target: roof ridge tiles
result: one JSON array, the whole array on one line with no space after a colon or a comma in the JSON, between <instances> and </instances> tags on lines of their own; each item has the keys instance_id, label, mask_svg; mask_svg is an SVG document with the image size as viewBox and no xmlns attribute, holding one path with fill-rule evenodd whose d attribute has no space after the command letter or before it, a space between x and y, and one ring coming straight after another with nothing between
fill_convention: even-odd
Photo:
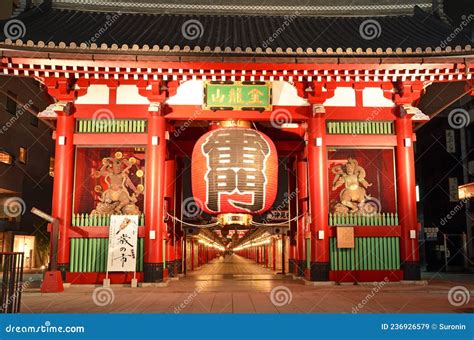
<instances>
[{"instance_id":1,"label":"roof ridge tiles","mask_svg":"<svg viewBox=\"0 0 474 340\"><path fill-rule=\"evenodd\" d=\"M374 17L301 17L295 14L283 16L260 16L249 19L240 17L236 22L236 15L174 14L147 15L139 17L129 13L104 13L75 11L71 9L42 8L36 14L30 13L6 21L4 30L0 30L0 41L4 41L4 46L26 49L56 50L84 50L84 52L113 53L119 52L145 54L159 52L169 53L202 54L223 52L233 54L332 56L369 55L383 55L394 56L399 54L418 55L435 53L448 54L458 54L471 51L471 42L463 32L459 33L433 15L417 9L413 15ZM6 27L16 25L17 30L10 32ZM77 24L81 25L85 29L77 29Z\"/></svg>"},{"instance_id":2,"label":"roof ridge tiles","mask_svg":"<svg viewBox=\"0 0 474 340\"><path fill-rule=\"evenodd\" d=\"M313 14L340 14L344 12L351 14L357 12L364 13L367 15L384 15L389 11L408 14L413 13L413 9L415 5L431 10L432 8L432 2L427 0L394 0L389 4L381 4L377 1L364 0L354 1L344 1L340 0L334 1L328 1L324 4L316 5L307 4L307 1L302 1L294 0L290 6L286 1L258 1L262 4L255 5L252 1L238 0L240 1L233 0L231 4L223 0L218 3L201 3L205 1L191 0L178 1L168 0L129 1L117 0L100 1L94 0L50 0L51 5L55 8L68 8L78 10L82 10L86 9L100 11L120 10L134 12L151 12L155 11L186 12L194 13L199 12L230 12L249 14L266 14L278 12L290 12L294 11L305 12L313 12Z\"/></svg>"}]
</instances>

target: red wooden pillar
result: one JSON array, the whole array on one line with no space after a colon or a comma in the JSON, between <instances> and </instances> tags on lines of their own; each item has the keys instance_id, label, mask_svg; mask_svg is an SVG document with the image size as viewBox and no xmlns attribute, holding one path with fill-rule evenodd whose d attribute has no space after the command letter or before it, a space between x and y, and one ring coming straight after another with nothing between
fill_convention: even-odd
<instances>
[{"instance_id":1,"label":"red wooden pillar","mask_svg":"<svg viewBox=\"0 0 474 340\"><path fill-rule=\"evenodd\" d=\"M175 216L175 160L167 160L165 163L165 195L167 203L167 211L173 216ZM169 218L167 225L168 230L167 231L166 254L166 264L168 271L170 277L176 277L175 262L175 219Z\"/></svg>"},{"instance_id":2,"label":"red wooden pillar","mask_svg":"<svg viewBox=\"0 0 474 340\"><path fill-rule=\"evenodd\" d=\"M63 280L66 280L66 272L69 271L70 255L70 241L68 235L68 230L71 224L72 213L74 161L74 147L73 143L74 125L74 117L64 112L57 112L56 142L55 149L54 182L53 189L52 212L52 216L59 219L59 234L57 258L58 268L62 274Z\"/></svg>"},{"instance_id":3,"label":"red wooden pillar","mask_svg":"<svg viewBox=\"0 0 474 340\"><path fill-rule=\"evenodd\" d=\"M401 264L401 268L403 271L405 280L420 280L420 274L418 234L419 232L417 218L415 170L414 162L413 135L412 121L409 116L405 116L396 120L397 145L396 152L396 162L398 193L398 207L399 221L401 228L400 248Z\"/></svg>"},{"instance_id":4,"label":"red wooden pillar","mask_svg":"<svg viewBox=\"0 0 474 340\"><path fill-rule=\"evenodd\" d=\"M299 157L297 161L297 177L298 199L298 211L297 213L299 217L298 222L296 240L297 245L296 250L297 275L303 277L306 266L305 237L305 228L307 219L308 205L308 201L307 178L308 175L307 170L307 162L300 157Z\"/></svg>"},{"instance_id":5,"label":"red wooden pillar","mask_svg":"<svg viewBox=\"0 0 474 340\"><path fill-rule=\"evenodd\" d=\"M196 243L195 244L197 254L196 261L196 267L199 268L200 266L200 245L198 242Z\"/></svg>"},{"instance_id":6,"label":"red wooden pillar","mask_svg":"<svg viewBox=\"0 0 474 340\"><path fill-rule=\"evenodd\" d=\"M292 274L297 274L296 255L296 236L298 225L298 221L296 218L298 215L298 195L297 191L296 168L296 161L295 157L291 157L288 161L288 203L290 218L290 234L288 239L289 245L288 272Z\"/></svg>"},{"instance_id":7,"label":"red wooden pillar","mask_svg":"<svg viewBox=\"0 0 474 340\"><path fill-rule=\"evenodd\" d=\"M275 271L276 271L276 242L275 238L272 238L272 244L271 242L272 248L272 270Z\"/></svg>"},{"instance_id":8,"label":"red wooden pillar","mask_svg":"<svg viewBox=\"0 0 474 340\"><path fill-rule=\"evenodd\" d=\"M311 223L311 264L309 277L311 281L329 281L329 247L328 210L328 182L327 159L327 151L325 137L325 121L322 115L315 112L312 118L308 119L308 141L307 146L308 150L308 174L310 201Z\"/></svg>"},{"instance_id":9,"label":"red wooden pillar","mask_svg":"<svg viewBox=\"0 0 474 340\"><path fill-rule=\"evenodd\" d=\"M146 159L145 222L146 230L145 234L144 275L144 282L161 282L165 276L166 271L163 267L163 241L165 236L164 217L165 173L166 147L166 125L165 118L158 112L150 112L148 120L148 125L147 150Z\"/></svg>"},{"instance_id":10,"label":"red wooden pillar","mask_svg":"<svg viewBox=\"0 0 474 340\"><path fill-rule=\"evenodd\" d=\"M181 222L175 221L175 253L176 259L175 259L177 275L183 273L183 250L182 248L184 240L184 234ZM182 220L182 178L181 173L183 165L181 158L176 158L176 166L178 170L175 174L175 216Z\"/></svg>"},{"instance_id":11,"label":"red wooden pillar","mask_svg":"<svg viewBox=\"0 0 474 340\"><path fill-rule=\"evenodd\" d=\"M191 244L191 271L195 270L194 269L195 256L194 252L195 254L194 247L194 239L191 238L190 240Z\"/></svg>"},{"instance_id":12,"label":"red wooden pillar","mask_svg":"<svg viewBox=\"0 0 474 340\"><path fill-rule=\"evenodd\" d=\"M269 260L268 258L269 254L268 247L269 249L269 244L265 245L265 267L269 268L268 267L269 265Z\"/></svg>"}]
</instances>

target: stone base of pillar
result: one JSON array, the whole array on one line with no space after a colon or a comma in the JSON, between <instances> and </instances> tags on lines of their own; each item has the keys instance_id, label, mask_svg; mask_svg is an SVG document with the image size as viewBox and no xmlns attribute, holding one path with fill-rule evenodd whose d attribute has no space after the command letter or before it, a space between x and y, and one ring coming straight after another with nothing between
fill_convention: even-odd
<instances>
[{"instance_id":1,"label":"stone base of pillar","mask_svg":"<svg viewBox=\"0 0 474 340\"><path fill-rule=\"evenodd\" d=\"M306 262L305 260L295 260L296 262L296 275L300 277L304 277L305 274Z\"/></svg>"},{"instance_id":2,"label":"stone base of pillar","mask_svg":"<svg viewBox=\"0 0 474 340\"><path fill-rule=\"evenodd\" d=\"M287 260L289 261L288 273L293 274L295 273L296 264L295 263L296 260L292 259Z\"/></svg>"},{"instance_id":3,"label":"stone base of pillar","mask_svg":"<svg viewBox=\"0 0 474 340\"><path fill-rule=\"evenodd\" d=\"M66 283L66 273L69 272L69 263L65 264L58 264L58 266L57 270L61 272L61 277L64 283L65 281Z\"/></svg>"},{"instance_id":4,"label":"stone base of pillar","mask_svg":"<svg viewBox=\"0 0 474 340\"><path fill-rule=\"evenodd\" d=\"M418 262L405 262L401 264L401 268L403 271L403 280L421 280L421 274L420 263Z\"/></svg>"},{"instance_id":5,"label":"stone base of pillar","mask_svg":"<svg viewBox=\"0 0 474 340\"><path fill-rule=\"evenodd\" d=\"M164 276L163 263L144 263L144 282L150 283L163 282Z\"/></svg>"},{"instance_id":6,"label":"stone base of pillar","mask_svg":"<svg viewBox=\"0 0 474 340\"><path fill-rule=\"evenodd\" d=\"M175 266L177 274L182 274L183 272L182 264L182 260L180 259L176 260L175 261Z\"/></svg>"},{"instance_id":7,"label":"stone base of pillar","mask_svg":"<svg viewBox=\"0 0 474 340\"><path fill-rule=\"evenodd\" d=\"M175 276L175 263L174 261L170 261L166 263L166 266L168 270L169 276L171 278Z\"/></svg>"},{"instance_id":8,"label":"stone base of pillar","mask_svg":"<svg viewBox=\"0 0 474 340\"><path fill-rule=\"evenodd\" d=\"M310 273L310 281L329 281L329 275L330 265L329 263L311 262Z\"/></svg>"}]
</instances>

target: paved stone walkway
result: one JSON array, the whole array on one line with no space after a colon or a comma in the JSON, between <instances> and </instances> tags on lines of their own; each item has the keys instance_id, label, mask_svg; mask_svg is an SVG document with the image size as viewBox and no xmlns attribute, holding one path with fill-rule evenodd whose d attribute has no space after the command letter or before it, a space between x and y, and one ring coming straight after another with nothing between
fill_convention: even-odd
<instances>
[{"instance_id":1,"label":"paved stone walkway","mask_svg":"<svg viewBox=\"0 0 474 340\"><path fill-rule=\"evenodd\" d=\"M234 255L223 260L218 259L178 280L170 282L169 286L160 288L156 287L133 288L114 285L109 289L91 286L73 286L58 294L41 294L37 288L24 291L22 301L22 312L27 313L350 313L354 312L363 313L452 313L474 313L474 279L472 275L454 276L455 280L437 279L430 280L428 285L415 285L387 284L376 289L374 285L339 285L322 287L307 286L300 280L293 280L291 276L278 275L244 258ZM473 296L465 296L470 302L458 306L451 305L448 299L448 293L451 288L459 285L467 288Z\"/></svg>"}]
</instances>

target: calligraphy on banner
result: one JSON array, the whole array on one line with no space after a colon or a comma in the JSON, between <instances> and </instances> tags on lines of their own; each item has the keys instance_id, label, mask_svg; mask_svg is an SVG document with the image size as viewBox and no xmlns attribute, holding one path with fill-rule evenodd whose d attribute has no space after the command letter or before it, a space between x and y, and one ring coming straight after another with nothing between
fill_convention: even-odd
<instances>
[{"instance_id":1,"label":"calligraphy on banner","mask_svg":"<svg viewBox=\"0 0 474 340\"><path fill-rule=\"evenodd\" d=\"M271 85L267 82L255 82L221 81L207 81L205 84L205 92L204 109L211 110L225 109L230 110L259 110L263 111L267 110L271 110Z\"/></svg>"},{"instance_id":2,"label":"calligraphy on banner","mask_svg":"<svg viewBox=\"0 0 474 340\"><path fill-rule=\"evenodd\" d=\"M107 267L107 272L132 272L136 270L137 252L138 226L138 215L112 215L111 217L109 231L109 241Z\"/></svg>"}]
</instances>

